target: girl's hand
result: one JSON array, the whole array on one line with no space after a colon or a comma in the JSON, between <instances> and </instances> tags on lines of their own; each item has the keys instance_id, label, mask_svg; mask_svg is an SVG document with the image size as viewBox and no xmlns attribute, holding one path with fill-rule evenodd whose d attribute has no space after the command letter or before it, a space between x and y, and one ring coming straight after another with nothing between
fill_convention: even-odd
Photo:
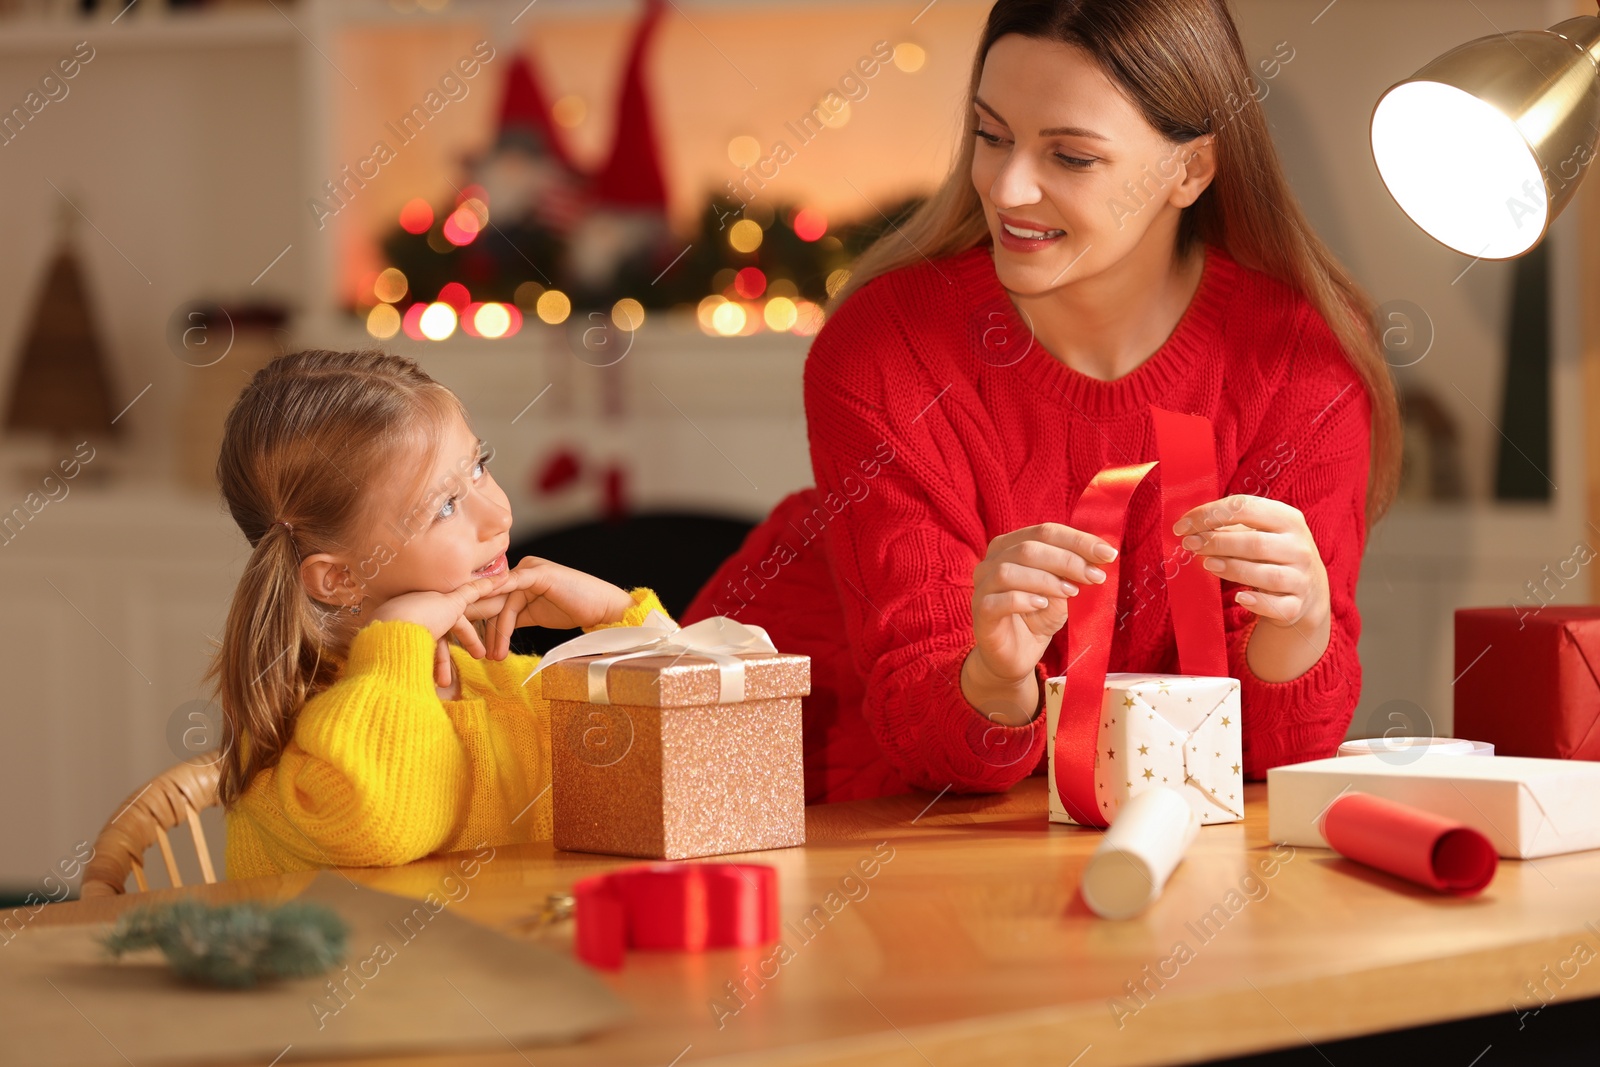
<instances>
[{"instance_id":1,"label":"girl's hand","mask_svg":"<svg viewBox=\"0 0 1600 1067\"><path fill-rule=\"evenodd\" d=\"M968 664L977 688L1015 686L1030 680L1050 641L1066 622L1069 597L1076 595L1082 585L1103 583L1107 574L1094 563L1115 560L1118 551L1101 538L1062 524L1046 523L1007 533L991 541L987 555L975 568L972 600L975 647Z\"/></svg>"},{"instance_id":2,"label":"girl's hand","mask_svg":"<svg viewBox=\"0 0 1600 1067\"><path fill-rule=\"evenodd\" d=\"M539 626L558 629L587 627L620 619L633 604L632 597L617 586L590 575L541 558L529 556L519 561L516 567L500 577L504 582L493 597L476 606L475 611L493 612L494 617L487 629L490 659L502 660L509 654L510 638L516 627Z\"/></svg>"},{"instance_id":3,"label":"girl's hand","mask_svg":"<svg viewBox=\"0 0 1600 1067\"><path fill-rule=\"evenodd\" d=\"M487 653L468 617L469 607L492 594L508 581L510 575L504 574L472 580L447 593L423 591L402 594L385 601L374 612L370 620L403 620L416 622L427 628L437 642L435 662L435 681L439 687L451 687L453 679L445 635L453 633L474 658L481 658Z\"/></svg>"},{"instance_id":4,"label":"girl's hand","mask_svg":"<svg viewBox=\"0 0 1600 1067\"><path fill-rule=\"evenodd\" d=\"M1203 557L1202 565L1225 579L1251 588L1235 593L1235 601L1280 627L1317 630L1332 616L1327 572L1301 511L1286 503L1257 496L1235 495L1194 508L1175 524L1174 532L1183 536L1183 547Z\"/></svg>"}]
</instances>

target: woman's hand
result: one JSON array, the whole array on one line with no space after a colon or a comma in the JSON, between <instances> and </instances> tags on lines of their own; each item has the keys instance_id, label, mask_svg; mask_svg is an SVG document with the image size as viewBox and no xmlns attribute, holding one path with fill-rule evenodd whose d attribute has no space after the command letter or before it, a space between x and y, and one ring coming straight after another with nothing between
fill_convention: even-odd
<instances>
[{"instance_id":1,"label":"woman's hand","mask_svg":"<svg viewBox=\"0 0 1600 1067\"><path fill-rule=\"evenodd\" d=\"M962 690L970 703L999 721L1018 726L1032 718L1038 698L1035 669L1054 636L1066 622L1068 601L1083 585L1104 583L1107 574L1095 563L1115 560L1118 551L1099 537L1061 524L1045 523L1004 534L991 541L987 555L975 568L972 600L975 646L962 667Z\"/></svg>"},{"instance_id":2,"label":"woman's hand","mask_svg":"<svg viewBox=\"0 0 1600 1067\"><path fill-rule=\"evenodd\" d=\"M634 605L632 597L617 586L588 574L541 558L529 556L519 561L516 567L501 577L505 583L496 590L496 595L474 606L474 611L492 619L487 629L490 659L502 660L508 655L511 635L517 627L536 626L560 629L587 627L618 620Z\"/></svg>"},{"instance_id":3,"label":"woman's hand","mask_svg":"<svg viewBox=\"0 0 1600 1067\"><path fill-rule=\"evenodd\" d=\"M1331 600L1326 569L1301 511L1284 502L1248 495L1235 495L1194 508L1175 524L1174 532L1183 536L1182 546L1202 557L1202 565L1226 580L1250 587L1236 593L1233 600L1274 625L1254 629L1247 650L1247 666L1265 681L1288 681L1302 674L1320 659L1331 638Z\"/></svg>"},{"instance_id":4,"label":"woman's hand","mask_svg":"<svg viewBox=\"0 0 1600 1067\"><path fill-rule=\"evenodd\" d=\"M453 681L446 634L453 633L474 658L482 658L487 652L469 618L470 608L508 583L510 574L504 574L471 580L450 592L422 591L402 594L384 601L373 613L370 620L403 620L416 622L426 627L436 640L435 681L439 687L450 687Z\"/></svg>"},{"instance_id":5,"label":"woman's hand","mask_svg":"<svg viewBox=\"0 0 1600 1067\"><path fill-rule=\"evenodd\" d=\"M1286 503L1257 496L1235 495L1194 508L1176 523L1173 531L1183 536L1182 546L1203 558L1202 565L1225 580L1250 587L1235 594L1235 601L1280 627L1314 628L1332 613L1326 569L1301 511Z\"/></svg>"}]
</instances>

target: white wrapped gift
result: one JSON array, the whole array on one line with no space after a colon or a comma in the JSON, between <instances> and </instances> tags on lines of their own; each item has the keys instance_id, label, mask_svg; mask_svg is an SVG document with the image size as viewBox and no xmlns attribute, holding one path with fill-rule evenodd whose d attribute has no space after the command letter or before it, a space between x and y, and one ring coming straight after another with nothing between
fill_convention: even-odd
<instances>
[{"instance_id":1,"label":"white wrapped gift","mask_svg":"<svg viewBox=\"0 0 1600 1067\"><path fill-rule=\"evenodd\" d=\"M1124 802L1150 788L1163 785L1179 789L1202 824L1233 822L1244 818L1240 684L1235 678L1144 673L1106 673L1095 763L1095 797L1108 822ZM1065 811L1056 788L1055 739L1067 679L1063 676L1048 679L1046 697L1050 822L1076 823Z\"/></svg>"},{"instance_id":2,"label":"white wrapped gift","mask_svg":"<svg viewBox=\"0 0 1600 1067\"><path fill-rule=\"evenodd\" d=\"M1470 757L1402 752L1322 759L1268 769L1268 834L1271 841L1297 846L1328 847L1317 822L1333 800L1348 792L1366 793L1412 806L1482 831L1502 858L1534 859L1600 847L1600 762L1505 756Z\"/></svg>"}]
</instances>

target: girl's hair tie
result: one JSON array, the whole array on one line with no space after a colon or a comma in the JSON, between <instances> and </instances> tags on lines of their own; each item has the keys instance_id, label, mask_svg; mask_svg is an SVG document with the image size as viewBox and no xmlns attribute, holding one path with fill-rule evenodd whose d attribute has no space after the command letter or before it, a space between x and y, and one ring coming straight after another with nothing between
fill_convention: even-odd
<instances>
[{"instance_id":1,"label":"girl's hair tie","mask_svg":"<svg viewBox=\"0 0 1600 1067\"><path fill-rule=\"evenodd\" d=\"M282 520L275 520L273 525L281 525L287 528L292 536L293 530L293 526L289 522Z\"/></svg>"}]
</instances>

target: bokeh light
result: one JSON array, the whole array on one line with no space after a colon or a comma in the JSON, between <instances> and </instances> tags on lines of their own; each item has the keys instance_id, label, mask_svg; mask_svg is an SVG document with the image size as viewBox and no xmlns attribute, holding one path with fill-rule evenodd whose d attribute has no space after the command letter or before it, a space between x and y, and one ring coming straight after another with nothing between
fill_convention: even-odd
<instances>
[{"instance_id":1,"label":"bokeh light","mask_svg":"<svg viewBox=\"0 0 1600 1067\"><path fill-rule=\"evenodd\" d=\"M439 341L447 339L454 333L458 323L457 311L450 305L441 301L427 305L420 318L419 327L423 335L430 340Z\"/></svg>"},{"instance_id":2,"label":"bokeh light","mask_svg":"<svg viewBox=\"0 0 1600 1067\"><path fill-rule=\"evenodd\" d=\"M391 304L397 302L405 296L408 290L408 282L403 272L396 268L390 267L380 273L373 287L374 294L380 301Z\"/></svg>"},{"instance_id":3,"label":"bokeh light","mask_svg":"<svg viewBox=\"0 0 1600 1067\"><path fill-rule=\"evenodd\" d=\"M755 137L747 135L741 135L733 138L729 141L727 152L730 160L736 165L742 168L746 168L756 163L761 158L761 146Z\"/></svg>"},{"instance_id":4,"label":"bokeh light","mask_svg":"<svg viewBox=\"0 0 1600 1067\"><path fill-rule=\"evenodd\" d=\"M414 198L406 203L401 209L399 215L399 223L406 232L417 235L427 232L434 222L434 213L430 204L422 198Z\"/></svg>"},{"instance_id":5,"label":"bokeh light","mask_svg":"<svg viewBox=\"0 0 1600 1067\"><path fill-rule=\"evenodd\" d=\"M759 297L765 292L767 283L765 274L758 268L751 266L739 270L734 279L733 286L738 295L747 299L754 299Z\"/></svg>"},{"instance_id":6,"label":"bokeh light","mask_svg":"<svg viewBox=\"0 0 1600 1067\"><path fill-rule=\"evenodd\" d=\"M794 301L787 297L777 296L767 301L763 308L763 318L768 328L778 332L786 331L793 327L799 316Z\"/></svg>"},{"instance_id":7,"label":"bokeh light","mask_svg":"<svg viewBox=\"0 0 1600 1067\"><path fill-rule=\"evenodd\" d=\"M826 97L815 105L815 113L826 127L833 128L841 128L847 124L851 116L851 106L849 101L842 97L838 97L838 108L831 107Z\"/></svg>"},{"instance_id":8,"label":"bokeh light","mask_svg":"<svg viewBox=\"0 0 1600 1067\"><path fill-rule=\"evenodd\" d=\"M564 322L570 314L571 302L567 295L556 289L550 289L539 296L536 305L536 311L540 319L547 324L555 325Z\"/></svg>"},{"instance_id":9,"label":"bokeh light","mask_svg":"<svg viewBox=\"0 0 1600 1067\"><path fill-rule=\"evenodd\" d=\"M833 297L848 280L851 272L843 267L829 273L825 282L825 289L829 297Z\"/></svg>"},{"instance_id":10,"label":"bokeh light","mask_svg":"<svg viewBox=\"0 0 1600 1067\"><path fill-rule=\"evenodd\" d=\"M582 124L587 115L587 105L584 99L576 94L569 94L555 101L551 108L552 117L563 128L574 128Z\"/></svg>"},{"instance_id":11,"label":"bokeh light","mask_svg":"<svg viewBox=\"0 0 1600 1067\"><path fill-rule=\"evenodd\" d=\"M717 308L728 302L726 298L720 294L712 294L703 298L696 307L696 318L703 332L714 336L717 332L713 323L714 314Z\"/></svg>"},{"instance_id":12,"label":"bokeh light","mask_svg":"<svg viewBox=\"0 0 1600 1067\"><path fill-rule=\"evenodd\" d=\"M490 302L479 305L473 317L473 323L478 334L486 338L494 339L505 336L510 328L511 318L505 304Z\"/></svg>"},{"instance_id":13,"label":"bokeh light","mask_svg":"<svg viewBox=\"0 0 1600 1067\"><path fill-rule=\"evenodd\" d=\"M617 301L613 306L611 312L611 319L618 328L627 331L637 330L643 323L645 319L645 311L643 306L638 300L631 298L624 298Z\"/></svg>"},{"instance_id":14,"label":"bokeh light","mask_svg":"<svg viewBox=\"0 0 1600 1067\"><path fill-rule=\"evenodd\" d=\"M411 305L407 310L402 319L402 328L407 336L413 340L425 340L421 327L421 318L428 305L424 303L419 302Z\"/></svg>"},{"instance_id":15,"label":"bokeh light","mask_svg":"<svg viewBox=\"0 0 1600 1067\"><path fill-rule=\"evenodd\" d=\"M809 208L803 208L795 214L792 225L796 236L805 241L809 242L818 240L826 234L827 224L825 216L819 211Z\"/></svg>"},{"instance_id":16,"label":"bokeh light","mask_svg":"<svg viewBox=\"0 0 1600 1067\"><path fill-rule=\"evenodd\" d=\"M747 320L745 309L739 304L731 301L724 301L713 310L711 317L712 326L716 333L726 337L739 334L745 327Z\"/></svg>"},{"instance_id":17,"label":"bokeh light","mask_svg":"<svg viewBox=\"0 0 1600 1067\"><path fill-rule=\"evenodd\" d=\"M796 302L797 316L796 322L791 329L792 333L802 336L813 336L821 329L825 317L821 306L810 301L801 300Z\"/></svg>"},{"instance_id":18,"label":"bokeh light","mask_svg":"<svg viewBox=\"0 0 1600 1067\"><path fill-rule=\"evenodd\" d=\"M541 283L530 280L519 284L514 293L514 302L517 307L530 310L534 309L541 294L546 290Z\"/></svg>"},{"instance_id":19,"label":"bokeh light","mask_svg":"<svg viewBox=\"0 0 1600 1067\"><path fill-rule=\"evenodd\" d=\"M401 329L401 315L391 304L383 303L375 306L369 311L366 321L366 329L371 336L378 339L387 339L393 337Z\"/></svg>"},{"instance_id":20,"label":"bokeh light","mask_svg":"<svg viewBox=\"0 0 1600 1067\"><path fill-rule=\"evenodd\" d=\"M450 306L453 310L460 312L473 302L470 294L466 286L459 282L449 282L440 289L437 300Z\"/></svg>"},{"instance_id":21,"label":"bokeh light","mask_svg":"<svg viewBox=\"0 0 1600 1067\"><path fill-rule=\"evenodd\" d=\"M898 69L906 73L913 73L921 69L926 60L926 51L919 45L909 42L901 42L894 47L893 54L893 62Z\"/></svg>"},{"instance_id":22,"label":"bokeh light","mask_svg":"<svg viewBox=\"0 0 1600 1067\"><path fill-rule=\"evenodd\" d=\"M741 219L729 228L729 244L737 251L745 253L754 252L761 245L763 234L761 226L755 221L748 219Z\"/></svg>"}]
</instances>

